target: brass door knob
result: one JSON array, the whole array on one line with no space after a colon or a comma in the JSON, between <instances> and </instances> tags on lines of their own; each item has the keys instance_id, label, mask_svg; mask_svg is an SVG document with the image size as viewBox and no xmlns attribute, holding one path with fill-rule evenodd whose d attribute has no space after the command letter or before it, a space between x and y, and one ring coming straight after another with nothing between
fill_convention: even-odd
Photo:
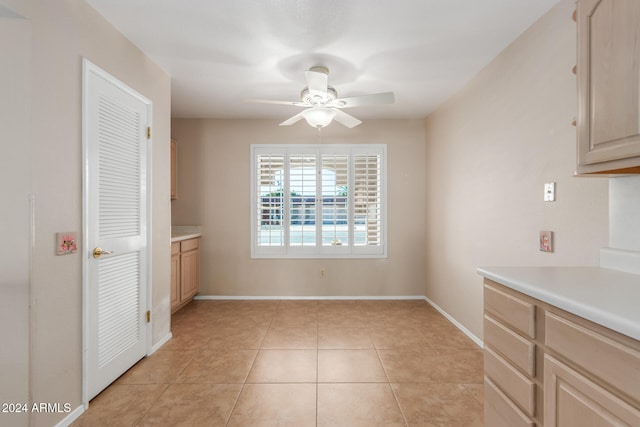
<instances>
[{"instance_id":1,"label":"brass door knob","mask_svg":"<svg viewBox=\"0 0 640 427\"><path fill-rule=\"evenodd\" d=\"M112 254L114 252L112 251L107 251L103 250L99 247L95 247L93 251L93 257L97 259L98 258L102 255Z\"/></svg>"}]
</instances>

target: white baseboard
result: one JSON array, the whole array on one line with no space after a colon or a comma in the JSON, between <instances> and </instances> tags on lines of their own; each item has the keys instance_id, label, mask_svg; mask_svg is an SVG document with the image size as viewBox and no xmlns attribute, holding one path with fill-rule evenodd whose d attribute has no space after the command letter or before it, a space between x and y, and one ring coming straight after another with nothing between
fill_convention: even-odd
<instances>
[{"instance_id":1,"label":"white baseboard","mask_svg":"<svg viewBox=\"0 0 640 427\"><path fill-rule=\"evenodd\" d=\"M86 409L84 405L80 405L75 409L68 414L65 418L55 425L55 427L67 427L70 425L85 412Z\"/></svg>"},{"instance_id":2,"label":"white baseboard","mask_svg":"<svg viewBox=\"0 0 640 427\"><path fill-rule=\"evenodd\" d=\"M162 339L152 346L151 352L148 356L154 353L172 338L172 334L170 331L169 333L165 335Z\"/></svg>"},{"instance_id":3,"label":"white baseboard","mask_svg":"<svg viewBox=\"0 0 640 427\"><path fill-rule=\"evenodd\" d=\"M425 296L424 299L439 312L446 318L450 321L461 331L477 344L480 348L484 349L484 344L482 340L476 336L454 318L445 311L434 302Z\"/></svg>"},{"instance_id":4,"label":"white baseboard","mask_svg":"<svg viewBox=\"0 0 640 427\"><path fill-rule=\"evenodd\" d=\"M421 295L397 296L229 296L207 295L199 295L194 297L194 300L424 300L425 297Z\"/></svg>"}]
</instances>

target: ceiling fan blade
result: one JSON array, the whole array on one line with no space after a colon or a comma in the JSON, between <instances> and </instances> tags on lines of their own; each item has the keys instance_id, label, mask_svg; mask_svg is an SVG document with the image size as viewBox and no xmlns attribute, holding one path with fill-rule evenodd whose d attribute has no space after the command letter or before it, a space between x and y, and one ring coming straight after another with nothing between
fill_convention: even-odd
<instances>
[{"instance_id":1,"label":"ceiling fan blade","mask_svg":"<svg viewBox=\"0 0 640 427\"><path fill-rule=\"evenodd\" d=\"M255 99L247 99L243 102L251 103L274 104L281 105L285 105L298 106L307 107L311 106L311 105L305 102L297 101L281 101L275 100Z\"/></svg>"},{"instance_id":2,"label":"ceiling fan blade","mask_svg":"<svg viewBox=\"0 0 640 427\"><path fill-rule=\"evenodd\" d=\"M295 115L290 118L279 124L279 126L288 126L293 124L304 118L305 112L308 110L303 110L303 111Z\"/></svg>"},{"instance_id":3,"label":"ceiling fan blade","mask_svg":"<svg viewBox=\"0 0 640 427\"><path fill-rule=\"evenodd\" d=\"M362 123L360 120L336 108L332 108L336 113L334 120L340 123L348 128L352 128Z\"/></svg>"},{"instance_id":4,"label":"ceiling fan blade","mask_svg":"<svg viewBox=\"0 0 640 427\"><path fill-rule=\"evenodd\" d=\"M385 92L381 93L336 99L330 103L330 107L347 108L370 105L383 104L393 104L395 101L395 96L393 92Z\"/></svg>"},{"instance_id":5,"label":"ceiling fan blade","mask_svg":"<svg viewBox=\"0 0 640 427\"><path fill-rule=\"evenodd\" d=\"M327 92L328 84L328 72L321 72L327 70L318 66L316 69L321 71L314 71L315 67L305 72L308 89L311 95L318 95L324 97Z\"/></svg>"}]
</instances>

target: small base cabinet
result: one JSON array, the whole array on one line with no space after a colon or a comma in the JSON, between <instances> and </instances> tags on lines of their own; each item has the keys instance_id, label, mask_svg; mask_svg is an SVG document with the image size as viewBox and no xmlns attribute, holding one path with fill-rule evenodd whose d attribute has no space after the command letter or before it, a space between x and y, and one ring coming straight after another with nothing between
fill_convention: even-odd
<instances>
[{"instance_id":1,"label":"small base cabinet","mask_svg":"<svg viewBox=\"0 0 640 427\"><path fill-rule=\"evenodd\" d=\"M178 310L191 301L195 295L199 293L199 238L195 238L177 242L173 242L171 248L171 309L172 313Z\"/></svg>"},{"instance_id":2,"label":"small base cabinet","mask_svg":"<svg viewBox=\"0 0 640 427\"><path fill-rule=\"evenodd\" d=\"M485 307L485 426L599 427L604 426L640 426L640 342L489 280L485 279L484 289Z\"/></svg>"}]
</instances>

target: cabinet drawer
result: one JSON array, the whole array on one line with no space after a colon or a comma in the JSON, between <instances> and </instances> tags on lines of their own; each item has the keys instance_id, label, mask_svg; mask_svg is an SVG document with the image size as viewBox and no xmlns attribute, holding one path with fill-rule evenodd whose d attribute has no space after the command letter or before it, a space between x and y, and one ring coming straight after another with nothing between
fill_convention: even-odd
<instances>
[{"instance_id":1,"label":"cabinet drawer","mask_svg":"<svg viewBox=\"0 0 640 427\"><path fill-rule=\"evenodd\" d=\"M191 250L198 249L199 245L199 238L193 238L195 239L190 239L182 241L181 242L181 251L184 252Z\"/></svg>"},{"instance_id":2,"label":"cabinet drawer","mask_svg":"<svg viewBox=\"0 0 640 427\"><path fill-rule=\"evenodd\" d=\"M536 339L535 328L535 305L522 299L508 293L486 282L484 288L484 300L485 308L492 316L501 320L520 333L533 339Z\"/></svg>"},{"instance_id":3,"label":"cabinet drawer","mask_svg":"<svg viewBox=\"0 0 640 427\"><path fill-rule=\"evenodd\" d=\"M171 255L176 255L180 253L180 242L173 242L171 245Z\"/></svg>"},{"instance_id":4,"label":"cabinet drawer","mask_svg":"<svg viewBox=\"0 0 640 427\"><path fill-rule=\"evenodd\" d=\"M484 398L485 402L484 407L484 425L494 427L534 427L536 423L528 417L512 402L509 399L490 379L485 376Z\"/></svg>"},{"instance_id":5,"label":"cabinet drawer","mask_svg":"<svg viewBox=\"0 0 640 427\"><path fill-rule=\"evenodd\" d=\"M615 340L553 313L546 312L545 341L546 345L577 365L635 399L640 402L640 351L629 347Z\"/></svg>"},{"instance_id":6,"label":"cabinet drawer","mask_svg":"<svg viewBox=\"0 0 640 427\"><path fill-rule=\"evenodd\" d=\"M535 383L510 365L507 361L487 347L485 349L484 366L485 374L512 400L529 416L533 417L535 414Z\"/></svg>"},{"instance_id":7,"label":"cabinet drawer","mask_svg":"<svg viewBox=\"0 0 640 427\"><path fill-rule=\"evenodd\" d=\"M514 332L496 320L485 314L484 319L484 342L507 358L513 364L531 377L535 376L535 344Z\"/></svg>"}]
</instances>

